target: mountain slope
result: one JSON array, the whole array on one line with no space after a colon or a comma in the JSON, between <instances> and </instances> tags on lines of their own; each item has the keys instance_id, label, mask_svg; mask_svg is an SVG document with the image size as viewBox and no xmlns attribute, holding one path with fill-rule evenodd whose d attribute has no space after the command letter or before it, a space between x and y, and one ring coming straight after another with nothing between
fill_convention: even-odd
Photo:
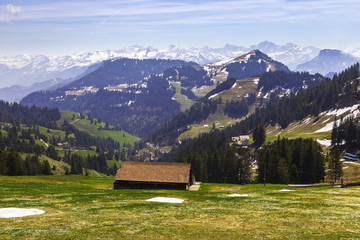
<instances>
[{"instance_id":1,"label":"mountain slope","mask_svg":"<svg viewBox=\"0 0 360 240\"><path fill-rule=\"evenodd\" d=\"M183 65L196 64L177 60L160 60L148 59L142 60L130 59L107 60L100 68L78 80L62 88L52 91L43 91L30 94L21 101L22 104L30 106L34 104L40 106L57 107L63 110L74 111L84 113L108 122L113 125L122 127L126 131L140 135L147 134L152 131L178 111L179 111L179 104L171 98L175 95L175 89L165 80L154 75L161 73L168 68Z\"/></svg>"},{"instance_id":2,"label":"mountain slope","mask_svg":"<svg viewBox=\"0 0 360 240\"><path fill-rule=\"evenodd\" d=\"M21 99L31 93L34 92L42 90L50 90L59 88L68 84L73 80L71 79L64 80L62 79L53 79L42 82L36 83L35 83L30 86L26 86L16 85L10 87L0 88L0 99L9 102L20 102Z\"/></svg>"},{"instance_id":3,"label":"mountain slope","mask_svg":"<svg viewBox=\"0 0 360 240\"><path fill-rule=\"evenodd\" d=\"M151 141L157 144L170 145L187 138L195 138L202 134L218 129L222 129L244 119L245 116L248 116L269 104L273 104L285 97L296 94L300 91L311 87L325 80L321 75L311 75L307 73L276 71L275 72L269 71L257 77L237 80L231 78L219 85L214 90L210 92L199 102L193 105L189 110L180 113L175 116L152 135ZM273 116L278 115L274 111Z\"/></svg>"},{"instance_id":4,"label":"mountain slope","mask_svg":"<svg viewBox=\"0 0 360 240\"><path fill-rule=\"evenodd\" d=\"M320 51L319 55L310 61L300 64L296 68L297 71L307 71L313 74L318 73L325 75L331 72L340 72L349 67L359 60L349 54L344 53L339 50L324 49Z\"/></svg>"}]
</instances>

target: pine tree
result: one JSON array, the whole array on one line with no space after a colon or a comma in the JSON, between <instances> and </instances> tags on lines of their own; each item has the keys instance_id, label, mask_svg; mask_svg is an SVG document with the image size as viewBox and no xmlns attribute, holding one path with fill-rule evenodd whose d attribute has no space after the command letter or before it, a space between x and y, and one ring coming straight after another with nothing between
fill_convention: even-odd
<instances>
[{"instance_id":1,"label":"pine tree","mask_svg":"<svg viewBox=\"0 0 360 240\"><path fill-rule=\"evenodd\" d=\"M8 175L7 158L7 152L4 150L0 150L0 175ZM1 134L1 130L0 132Z\"/></svg>"},{"instance_id":2,"label":"pine tree","mask_svg":"<svg viewBox=\"0 0 360 240\"><path fill-rule=\"evenodd\" d=\"M262 145L265 141L266 136L265 131L264 125L260 124L256 126L253 131L253 135L254 145L257 147L261 147Z\"/></svg>"},{"instance_id":3,"label":"pine tree","mask_svg":"<svg viewBox=\"0 0 360 240\"><path fill-rule=\"evenodd\" d=\"M278 177L277 181L278 183L287 184L289 181L289 175L288 166L286 160L284 158L280 158L277 165L277 177Z\"/></svg>"},{"instance_id":4,"label":"pine tree","mask_svg":"<svg viewBox=\"0 0 360 240\"><path fill-rule=\"evenodd\" d=\"M334 181L338 180L343 175L342 164L340 160L340 150L336 147L332 149L330 153L330 163L331 175L332 173L331 179Z\"/></svg>"},{"instance_id":5,"label":"pine tree","mask_svg":"<svg viewBox=\"0 0 360 240\"><path fill-rule=\"evenodd\" d=\"M45 160L42 164L42 174L45 175L52 175L51 168L49 163L48 160Z\"/></svg>"},{"instance_id":6,"label":"pine tree","mask_svg":"<svg viewBox=\"0 0 360 240\"><path fill-rule=\"evenodd\" d=\"M338 129L336 117L335 115L334 122L331 135L331 146L333 146L337 145L338 141Z\"/></svg>"},{"instance_id":7,"label":"pine tree","mask_svg":"<svg viewBox=\"0 0 360 240\"><path fill-rule=\"evenodd\" d=\"M24 174L23 163L22 159L19 153L14 151L15 150L11 150L9 154L7 156L7 161L8 175L15 176L23 175Z\"/></svg>"}]
</instances>

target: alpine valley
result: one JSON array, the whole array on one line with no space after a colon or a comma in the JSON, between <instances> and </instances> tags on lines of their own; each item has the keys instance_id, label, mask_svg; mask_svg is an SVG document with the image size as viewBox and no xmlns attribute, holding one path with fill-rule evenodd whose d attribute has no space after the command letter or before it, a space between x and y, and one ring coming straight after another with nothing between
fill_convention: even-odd
<instances>
[{"instance_id":1,"label":"alpine valley","mask_svg":"<svg viewBox=\"0 0 360 240\"><path fill-rule=\"evenodd\" d=\"M112 175L122 161L147 161L190 162L198 179L203 182L240 183L259 182L265 173L271 183L317 183L331 178L324 169L330 165L322 150L331 146L332 151L329 157L334 164L339 162L341 150L358 155L360 130L357 101L360 97L358 90L360 77L359 66L355 58L346 53L335 50L302 49L292 44L278 46L267 41L255 46L266 50L269 55L258 49L254 49L244 52L245 48L227 45L222 49L203 51L204 59L179 57L177 48L171 47L174 55L165 59L150 54L154 49L150 48L138 58L119 57L97 62L80 75L66 82L60 80L50 89L32 92L21 100L19 104L3 103L1 115L3 140L7 156L11 156L10 145L18 152L25 155L33 152L47 157L39 161L28 156L26 171L33 171L31 162L40 167L36 172L57 173L47 165L56 166L58 160L64 164L58 166L62 173L82 174L89 170ZM301 62L296 68L302 71L293 71L278 60L282 56L288 63ZM224 52L226 48L229 55L238 54L227 58L213 53ZM18 159L12 172L21 167ZM338 178L344 174L339 171L334 176ZM333 72L327 76L317 73L328 73ZM354 169L349 164L351 175ZM15 143L10 139L19 139Z\"/></svg>"}]
</instances>

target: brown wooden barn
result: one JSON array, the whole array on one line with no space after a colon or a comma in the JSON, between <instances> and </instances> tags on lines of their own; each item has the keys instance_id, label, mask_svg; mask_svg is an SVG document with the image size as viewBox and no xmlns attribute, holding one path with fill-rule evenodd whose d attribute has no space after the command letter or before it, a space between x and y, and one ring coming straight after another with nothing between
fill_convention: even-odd
<instances>
[{"instance_id":1,"label":"brown wooden barn","mask_svg":"<svg viewBox=\"0 0 360 240\"><path fill-rule=\"evenodd\" d=\"M122 162L121 168L116 173L114 185L114 189L126 188L147 189L172 189L187 190L191 185L195 183L195 178L191 168L191 164L185 163L177 163L143 162Z\"/></svg>"}]
</instances>

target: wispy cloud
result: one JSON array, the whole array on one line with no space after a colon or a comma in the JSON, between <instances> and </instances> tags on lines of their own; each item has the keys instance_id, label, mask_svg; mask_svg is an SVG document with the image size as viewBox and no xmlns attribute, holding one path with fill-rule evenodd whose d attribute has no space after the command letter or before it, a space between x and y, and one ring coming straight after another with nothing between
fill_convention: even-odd
<instances>
[{"instance_id":1,"label":"wispy cloud","mask_svg":"<svg viewBox=\"0 0 360 240\"><path fill-rule=\"evenodd\" d=\"M330 40L336 38L333 32L341 32L343 38L350 32L354 43L360 36L353 30L348 31L347 25L357 26L360 22L360 2L356 0L213 0L61 0L54 1L50 0L1 0L7 2L0 7L0 31L2 35L0 42L8 42L8 46L14 42L10 39L39 39L39 41L52 38L59 42L64 39L71 43L78 40L81 44L92 41L102 45L105 40L114 38L115 45L117 41L136 42L139 38L150 44L154 43L177 40L181 42L195 40L191 35L199 35L199 45L206 39L210 45L211 38L226 43L228 39L249 39L256 34L258 39L263 40L280 39L286 41L301 39L308 42L313 38L326 39ZM85 38L89 33L93 34L91 38ZM7 22L10 24L1 24L1 22ZM308 36L306 40L304 36Z\"/></svg>"},{"instance_id":2,"label":"wispy cloud","mask_svg":"<svg viewBox=\"0 0 360 240\"><path fill-rule=\"evenodd\" d=\"M11 15L11 16L15 16L16 15L22 11L22 7L21 6L17 6L10 4L9 4L5 6L7 13Z\"/></svg>"},{"instance_id":3,"label":"wispy cloud","mask_svg":"<svg viewBox=\"0 0 360 240\"><path fill-rule=\"evenodd\" d=\"M255 1L251 0L209 1L201 1L197 0L187 1L142 0L134 1L127 0L119 1L110 0L100 1L87 1L76 0L72 1L51 1L44 4L27 4L22 7L9 4L5 6L8 14L15 15L22 12L21 16L17 16L17 20L28 21L62 21L66 22L70 20L77 21L85 21L91 19L98 19L99 24L103 24L110 21L114 22L117 20L122 21L122 18L132 17L141 19L146 23L155 19L162 24L171 23L175 21L185 24L196 24L198 23L203 24L206 20L210 23L219 22L247 22L252 20L256 20L265 22L276 22L289 20L302 21L308 21L312 19L330 18L345 15L343 19L354 17L355 18L360 10L360 5L357 1L351 0L338 1L332 0L302 1L268 0L261 0Z\"/></svg>"}]
</instances>

